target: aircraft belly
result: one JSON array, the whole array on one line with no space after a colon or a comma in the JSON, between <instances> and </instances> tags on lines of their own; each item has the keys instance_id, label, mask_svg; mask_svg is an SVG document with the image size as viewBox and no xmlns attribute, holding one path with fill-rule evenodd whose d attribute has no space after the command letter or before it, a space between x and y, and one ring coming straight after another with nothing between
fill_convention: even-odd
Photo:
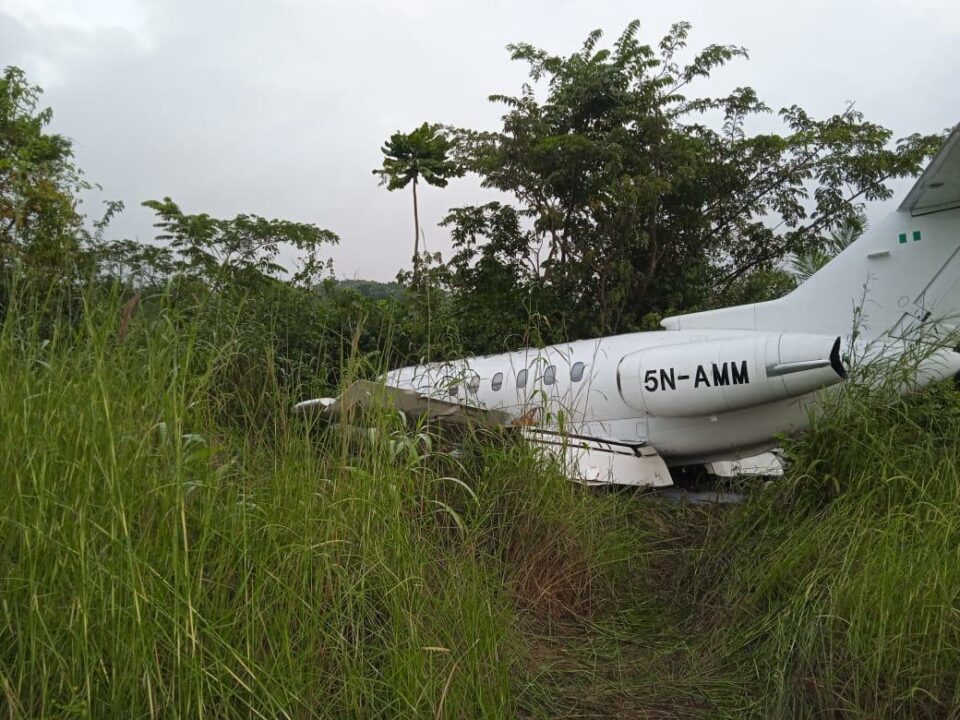
<instances>
[{"instance_id":1,"label":"aircraft belly","mask_svg":"<svg viewBox=\"0 0 960 720\"><path fill-rule=\"evenodd\" d=\"M645 418L627 418L623 419L584 422L573 429L575 433L591 437L608 438L631 444L647 444L649 440L648 424L649 420Z\"/></svg>"},{"instance_id":2,"label":"aircraft belly","mask_svg":"<svg viewBox=\"0 0 960 720\"><path fill-rule=\"evenodd\" d=\"M648 441L664 458L705 457L745 449L754 450L776 446L775 437L780 434L788 434L805 429L809 423L809 409L818 394L812 393L804 396L712 416L681 418L652 417L649 421Z\"/></svg>"}]
</instances>

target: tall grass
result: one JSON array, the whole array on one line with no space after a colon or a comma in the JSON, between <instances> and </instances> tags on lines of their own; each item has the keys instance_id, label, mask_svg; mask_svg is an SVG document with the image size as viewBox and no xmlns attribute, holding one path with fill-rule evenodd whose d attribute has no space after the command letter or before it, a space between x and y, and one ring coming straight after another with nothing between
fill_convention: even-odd
<instances>
[{"instance_id":1,"label":"tall grass","mask_svg":"<svg viewBox=\"0 0 960 720\"><path fill-rule=\"evenodd\" d=\"M242 308L184 307L160 297L137 304L88 292L63 313L19 290L8 305L0 336L0 712L10 717L548 717L560 715L690 717L951 717L960 709L960 397L949 383L904 400L872 384L851 384L805 436L788 445L792 466L785 481L752 493L743 507L680 507L647 493L587 493L565 481L556 467L509 435L477 431L458 444L409 426L400 414L381 409L356 420L363 433L292 417L291 405L306 392L296 368L275 362L262 318L249 322ZM348 352L339 371L346 380L380 371Z\"/></svg>"},{"instance_id":2,"label":"tall grass","mask_svg":"<svg viewBox=\"0 0 960 720\"><path fill-rule=\"evenodd\" d=\"M162 301L134 312L117 297L88 297L80 321L34 322L45 314L24 295L10 304L0 335L0 703L10 717L424 717L515 717L528 701L529 667L516 629L528 617L544 623L597 608L643 560L614 498L593 498L577 490L523 445L498 439L496 447L478 437L454 455L404 427L400 417L385 412L363 420L378 432L361 447L335 427L308 427L289 415L298 388L271 379L269 358L247 358L224 327L212 332ZM230 384L223 379L243 377L253 363L264 387ZM224 423L225 409L248 420Z\"/></svg>"},{"instance_id":3,"label":"tall grass","mask_svg":"<svg viewBox=\"0 0 960 720\"><path fill-rule=\"evenodd\" d=\"M919 394L900 398L892 383L869 382L849 384L845 393L829 403L810 431L787 446L793 465L784 484L753 495L751 503L726 526L722 541L703 552L704 565L711 568L702 602L715 613L716 642L752 695L752 708L762 717L960 717L960 395L948 381Z\"/></svg>"}]
</instances>

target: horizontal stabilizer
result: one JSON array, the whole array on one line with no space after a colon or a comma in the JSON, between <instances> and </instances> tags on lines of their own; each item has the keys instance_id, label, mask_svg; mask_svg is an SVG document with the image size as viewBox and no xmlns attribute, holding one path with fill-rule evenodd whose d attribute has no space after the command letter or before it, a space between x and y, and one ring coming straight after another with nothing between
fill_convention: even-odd
<instances>
[{"instance_id":1,"label":"horizontal stabilizer","mask_svg":"<svg viewBox=\"0 0 960 720\"><path fill-rule=\"evenodd\" d=\"M899 211L909 211L913 216L917 216L960 207L960 124L952 132L943 146L917 181L899 207Z\"/></svg>"}]
</instances>

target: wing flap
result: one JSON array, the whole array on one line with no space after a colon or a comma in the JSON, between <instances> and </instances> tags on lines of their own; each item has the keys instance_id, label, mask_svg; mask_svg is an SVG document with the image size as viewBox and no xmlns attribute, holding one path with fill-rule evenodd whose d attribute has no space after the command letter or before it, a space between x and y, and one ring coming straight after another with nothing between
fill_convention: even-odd
<instances>
[{"instance_id":1,"label":"wing flap","mask_svg":"<svg viewBox=\"0 0 960 720\"><path fill-rule=\"evenodd\" d=\"M610 485L616 486L663 487L673 485L673 479L664 461L654 448L646 445L625 443L621 441L591 436L569 434L542 428L523 428L523 436L529 443L559 460L570 480L590 486Z\"/></svg>"}]
</instances>

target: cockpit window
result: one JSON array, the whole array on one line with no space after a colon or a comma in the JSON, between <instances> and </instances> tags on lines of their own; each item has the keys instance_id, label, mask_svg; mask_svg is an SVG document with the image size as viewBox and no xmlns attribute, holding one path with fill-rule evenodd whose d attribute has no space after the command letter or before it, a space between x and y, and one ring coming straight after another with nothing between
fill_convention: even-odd
<instances>
[{"instance_id":1,"label":"cockpit window","mask_svg":"<svg viewBox=\"0 0 960 720\"><path fill-rule=\"evenodd\" d=\"M544 385L551 385L555 383L556 377L556 365L551 365L546 368L543 377L543 381Z\"/></svg>"},{"instance_id":2,"label":"cockpit window","mask_svg":"<svg viewBox=\"0 0 960 720\"><path fill-rule=\"evenodd\" d=\"M585 366L584 362L576 362L571 368L570 376L572 382L580 382L583 377Z\"/></svg>"}]
</instances>

